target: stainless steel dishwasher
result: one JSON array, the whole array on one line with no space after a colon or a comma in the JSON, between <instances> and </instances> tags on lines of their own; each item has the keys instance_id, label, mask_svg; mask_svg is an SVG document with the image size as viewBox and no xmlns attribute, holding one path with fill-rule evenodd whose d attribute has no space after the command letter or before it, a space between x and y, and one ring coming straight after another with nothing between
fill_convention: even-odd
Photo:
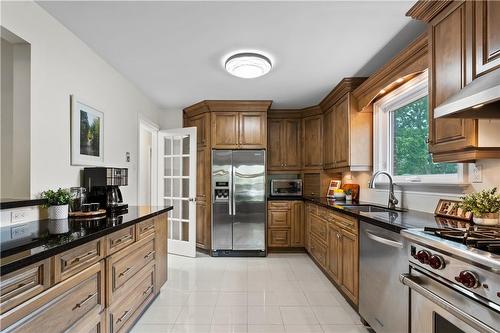
<instances>
[{"instance_id":1,"label":"stainless steel dishwasher","mask_svg":"<svg viewBox=\"0 0 500 333\"><path fill-rule=\"evenodd\" d=\"M362 318L378 333L401 333L408 332L409 296L408 288L403 287L399 280L399 276L403 273L407 273L409 269L405 239L398 233L360 221L360 261L359 312Z\"/></svg>"}]
</instances>

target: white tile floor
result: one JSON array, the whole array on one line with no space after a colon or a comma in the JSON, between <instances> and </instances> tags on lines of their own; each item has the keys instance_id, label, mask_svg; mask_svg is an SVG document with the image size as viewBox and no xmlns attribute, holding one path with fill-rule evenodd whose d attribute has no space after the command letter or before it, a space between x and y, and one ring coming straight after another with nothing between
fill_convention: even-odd
<instances>
[{"instance_id":1,"label":"white tile floor","mask_svg":"<svg viewBox=\"0 0 500 333\"><path fill-rule=\"evenodd\" d=\"M360 318L306 254L272 254L266 258L212 258L201 254L196 258L187 258L176 256L169 256L169 280L163 287L160 294L133 329L133 333L173 333L182 332L205 333L258 333L291 332L304 333L311 332L334 333L364 333L369 332L361 325Z\"/></svg>"}]
</instances>

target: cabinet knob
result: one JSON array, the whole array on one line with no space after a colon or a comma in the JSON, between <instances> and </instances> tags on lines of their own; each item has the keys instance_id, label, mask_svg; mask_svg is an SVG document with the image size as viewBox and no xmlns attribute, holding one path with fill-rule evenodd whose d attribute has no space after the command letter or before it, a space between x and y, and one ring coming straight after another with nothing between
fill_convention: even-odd
<instances>
[{"instance_id":1,"label":"cabinet knob","mask_svg":"<svg viewBox=\"0 0 500 333\"><path fill-rule=\"evenodd\" d=\"M425 141L427 145L428 144L432 142L431 141L429 137L427 137Z\"/></svg>"}]
</instances>

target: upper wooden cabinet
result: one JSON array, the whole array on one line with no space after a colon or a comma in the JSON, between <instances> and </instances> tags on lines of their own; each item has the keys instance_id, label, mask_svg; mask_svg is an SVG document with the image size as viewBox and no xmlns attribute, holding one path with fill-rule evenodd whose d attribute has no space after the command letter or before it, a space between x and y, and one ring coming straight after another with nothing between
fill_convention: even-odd
<instances>
[{"instance_id":1,"label":"upper wooden cabinet","mask_svg":"<svg viewBox=\"0 0 500 333\"><path fill-rule=\"evenodd\" d=\"M251 149L266 148L267 142L267 117L265 112L239 112L239 148L244 149Z\"/></svg>"},{"instance_id":2,"label":"upper wooden cabinet","mask_svg":"<svg viewBox=\"0 0 500 333\"><path fill-rule=\"evenodd\" d=\"M262 112L214 112L211 114L212 120L212 148L225 149L251 149L266 148L267 137L266 120L266 113Z\"/></svg>"},{"instance_id":3,"label":"upper wooden cabinet","mask_svg":"<svg viewBox=\"0 0 500 333\"><path fill-rule=\"evenodd\" d=\"M302 120L303 136L303 168L307 170L308 169L318 169L322 168L323 164L322 158L323 154L322 147L322 123L323 123L321 114L317 115L306 117Z\"/></svg>"},{"instance_id":4,"label":"upper wooden cabinet","mask_svg":"<svg viewBox=\"0 0 500 333\"><path fill-rule=\"evenodd\" d=\"M476 79L488 75L496 75L491 72L500 70L500 2L494 1L424 1L420 0L410 10L407 15L428 23L429 83L429 150L433 155L434 162L465 162L485 158L500 158L500 146L491 139L482 142L481 137L491 137L499 134L490 131L488 126L483 127L479 119L457 118L444 118L434 119L434 109L442 104Z\"/></svg>"},{"instance_id":5,"label":"upper wooden cabinet","mask_svg":"<svg viewBox=\"0 0 500 333\"><path fill-rule=\"evenodd\" d=\"M320 106L324 110L323 127L323 165L324 169L334 172L355 171L366 171L370 170L372 162L372 113L368 111L363 112L359 112L356 99L352 96L352 91L364 81L364 78L346 78L340 82L338 86L321 102Z\"/></svg>"},{"instance_id":6,"label":"upper wooden cabinet","mask_svg":"<svg viewBox=\"0 0 500 333\"><path fill-rule=\"evenodd\" d=\"M268 170L300 170L302 165L301 160L301 119L269 119L268 124Z\"/></svg>"},{"instance_id":7,"label":"upper wooden cabinet","mask_svg":"<svg viewBox=\"0 0 500 333\"><path fill-rule=\"evenodd\" d=\"M225 149L229 149L238 148L239 140L239 131L238 124L239 126L238 112L215 112L211 114L212 122L212 147L216 148Z\"/></svg>"},{"instance_id":8,"label":"upper wooden cabinet","mask_svg":"<svg viewBox=\"0 0 500 333\"><path fill-rule=\"evenodd\" d=\"M210 145L210 113L204 113L190 118L188 118L186 122L185 127L197 127L197 147L205 147Z\"/></svg>"}]
</instances>

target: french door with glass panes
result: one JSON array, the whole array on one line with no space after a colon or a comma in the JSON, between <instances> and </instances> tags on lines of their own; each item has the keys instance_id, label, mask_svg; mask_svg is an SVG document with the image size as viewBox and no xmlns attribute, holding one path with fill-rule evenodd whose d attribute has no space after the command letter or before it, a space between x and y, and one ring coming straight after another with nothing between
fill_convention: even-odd
<instances>
[{"instance_id":1,"label":"french door with glass panes","mask_svg":"<svg viewBox=\"0 0 500 333\"><path fill-rule=\"evenodd\" d=\"M173 210L169 211L168 240L168 252L174 254L195 257L196 253L196 205L195 201L196 181L196 127L184 128L167 130L159 132L159 142L158 146L159 150L159 198L158 202L167 206L173 206Z\"/></svg>"}]
</instances>

